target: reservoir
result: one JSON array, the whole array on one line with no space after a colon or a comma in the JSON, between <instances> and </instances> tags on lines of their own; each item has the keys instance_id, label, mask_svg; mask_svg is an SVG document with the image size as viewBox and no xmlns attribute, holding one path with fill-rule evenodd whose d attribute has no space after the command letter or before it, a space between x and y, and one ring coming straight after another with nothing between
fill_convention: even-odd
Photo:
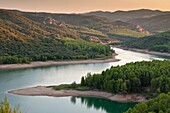
<instances>
[{"instance_id":1,"label":"reservoir","mask_svg":"<svg viewBox=\"0 0 170 113\"><path fill-rule=\"evenodd\" d=\"M117 54L116 58L121 60L119 62L115 62L95 64L84 64L68 65L54 66L40 67L24 69L4 70L0 70L0 100L3 100L4 97L7 96L9 101L10 102L12 106L19 106L19 107L23 113L121 113L125 111L129 108L134 106L137 103L127 103L113 102L108 100L96 98L88 97L59 97L37 96L21 96L9 94L6 92L9 90L28 87L41 86L55 85L62 84L69 84L75 81L75 82L79 83L81 79L81 77L86 75L86 74L90 72L93 73L100 73L104 70L111 67L112 66L123 65L130 62L142 61L159 60L170 59L170 57L157 56L129 51L116 48L113 48Z\"/></svg>"}]
</instances>

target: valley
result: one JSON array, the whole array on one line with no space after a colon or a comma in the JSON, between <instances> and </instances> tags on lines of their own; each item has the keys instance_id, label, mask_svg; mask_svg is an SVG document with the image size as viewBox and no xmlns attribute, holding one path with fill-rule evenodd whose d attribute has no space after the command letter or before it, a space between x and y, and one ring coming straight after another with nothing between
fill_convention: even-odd
<instances>
[{"instance_id":1,"label":"valley","mask_svg":"<svg viewBox=\"0 0 170 113\"><path fill-rule=\"evenodd\" d=\"M119 10L113 11L96 11L77 13L59 13L32 11L24 11L12 9L0 9L0 109L0 113L19 113L18 109L19 107L23 113L51 113L55 112L62 113L134 113L169 113L170 71L170 11L143 9L125 11ZM20 106L17 108L16 105Z\"/></svg>"}]
</instances>

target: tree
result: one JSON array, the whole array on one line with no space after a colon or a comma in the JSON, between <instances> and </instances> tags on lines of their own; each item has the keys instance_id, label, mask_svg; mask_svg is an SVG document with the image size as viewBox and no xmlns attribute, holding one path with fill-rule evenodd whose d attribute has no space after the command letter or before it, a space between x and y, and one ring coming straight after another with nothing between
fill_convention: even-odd
<instances>
[{"instance_id":1,"label":"tree","mask_svg":"<svg viewBox=\"0 0 170 113\"><path fill-rule=\"evenodd\" d=\"M9 102L8 101L6 96L4 99L4 101L0 106L0 113L20 113L22 112L18 112L20 111L15 108L12 109Z\"/></svg>"},{"instance_id":2,"label":"tree","mask_svg":"<svg viewBox=\"0 0 170 113\"><path fill-rule=\"evenodd\" d=\"M81 85L84 86L85 85L85 81L83 76L81 79Z\"/></svg>"},{"instance_id":3,"label":"tree","mask_svg":"<svg viewBox=\"0 0 170 113\"><path fill-rule=\"evenodd\" d=\"M169 103L170 99L170 91L168 94L164 94L164 93L161 94L157 97L153 99L151 99L147 102L143 102L138 104L133 108L131 108L126 112L124 113L169 113L169 109L170 105Z\"/></svg>"}]
</instances>

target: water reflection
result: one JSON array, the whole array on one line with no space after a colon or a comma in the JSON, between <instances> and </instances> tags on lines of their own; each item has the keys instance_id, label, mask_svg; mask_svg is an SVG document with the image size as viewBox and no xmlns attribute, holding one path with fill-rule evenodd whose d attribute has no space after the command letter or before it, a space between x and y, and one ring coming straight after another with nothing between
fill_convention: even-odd
<instances>
[{"instance_id":1,"label":"water reflection","mask_svg":"<svg viewBox=\"0 0 170 113\"><path fill-rule=\"evenodd\" d=\"M80 99L81 100L81 104L83 105L87 105L85 106L89 109L93 108L93 109L105 111L107 113L122 113L128 110L128 108L132 107L138 103L126 103L116 102L112 101L99 98L89 97L71 97L70 100L73 104L76 104L76 101Z\"/></svg>"}]
</instances>

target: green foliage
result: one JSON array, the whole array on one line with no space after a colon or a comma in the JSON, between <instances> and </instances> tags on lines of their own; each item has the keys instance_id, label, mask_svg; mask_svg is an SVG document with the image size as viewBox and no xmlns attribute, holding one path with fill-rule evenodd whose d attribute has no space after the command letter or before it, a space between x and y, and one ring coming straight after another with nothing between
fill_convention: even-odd
<instances>
[{"instance_id":1,"label":"green foliage","mask_svg":"<svg viewBox=\"0 0 170 113\"><path fill-rule=\"evenodd\" d=\"M125 44L125 46L131 47L131 48L146 49L154 51L163 52L165 52L170 53L170 31L169 31L155 35L150 36L138 39L134 41L130 42L130 41Z\"/></svg>"},{"instance_id":2,"label":"green foliage","mask_svg":"<svg viewBox=\"0 0 170 113\"><path fill-rule=\"evenodd\" d=\"M74 82L71 84L63 84L56 86L49 86L46 88L51 88L55 90L68 90L72 89L73 90L86 91L91 90L91 88L86 86L83 86L79 84L77 84Z\"/></svg>"},{"instance_id":3,"label":"green foliage","mask_svg":"<svg viewBox=\"0 0 170 113\"><path fill-rule=\"evenodd\" d=\"M100 74L95 74L91 75L89 72L86 77L82 77L81 82L82 85L97 89L101 89L102 90L111 92L116 93L121 93L148 92L147 88L148 90L149 88L149 92L154 92L158 93L165 92L169 92L170 90L170 61L166 60L164 61L146 61L131 63L125 64L127 65L112 67L104 71Z\"/></svg>"},{"instance_id":4,"label":"green foliage","mask_svg":"<svg viewBox=\"0 0 170 113\"><path fill-rule=\"evenodd\" d=\"M143 102L138 104L133 108L131 108L126 112L124 113L169 113L170 111L170 91L168 94L164 94L164 93L161 94L157 97L153 99L151 99L147 102Z\"/></svg>"},{"instance_id":5,"label":"green foliage","mask_svg":"<svg viewBox=\"0 0 170 113\"><path fill-rule=\"evenodd\" d=\"M166 52L170 53L170 43L166 43L168 44L158 45L156 45L150 49L150 50L162 52Z\"/></svg>"},{"instance_id":6,"label":"green foliage","mask_svg":"<svg viewBox=\"0 0 170 113\"><path fill-rule=\"evenodd\" d=\"M21 63L19 64L26 63L30 63L32 60L28 58L20 58L12 56L3 56L5 57L0 57L0 64L12 64Z\"/></svg>"},{"instance_id":7,"label":"green foliage","mask_svg":"<svg viewBox=\"0 0 170 113\"><path fill-rule=\"evenodd\" d=\"M23 61L26 59L30 59L27 61L31 61L31 59L34 61L39 61L39 60L43 61L50 60L59 60L78 59L99 58L107 56L111 56L112 52L110 48L106 46L103 46L98 44L85 42L86 41L73 41L50 39L46 38L44 39L31 41L23 42L14 41L7 43L3 43L3 41L0 45L0 54L1 58L0 62L3 63L27 63ZM8 59L16 59L15 61L9 62Z\"/></svg>"},{"instance_id":8,"label":"green foliage","mask_svg":"<svg viewBox=\"0 0 170 113\"><path fill-rule=\"evenodd\" d=\"M112 51L109 46L99 45L101 44L92 43L84 41L69 40L65 40L51 39L46 38L38 41L30 41L26 43L13 42L7 43L1 43L0 48L0 64L22 63L28 63L31 61L43 61L52 60L56 61L61 60L83 59L105 58L110 57L111 57L113 51Z\"/></svg>"},{"instance_id":9,"label":"green foliage","mask_svg":"<svg viewBox=\"0 0 170 113\"><path fill-rule=\"evenodd\" d=\"M11 108L11 107L7 99L7 96L6 98L5 96L4 101L0 106L0 113L22 113L18 111L18 108Z\"/></svg>"},{"instance_id":10,"label":"green foliage","mask_svg":"<svg viewBox=\"0 0 170 113\"><path fill-rule=\"evenodd\" d=\"M77 87L81 85L77 84L74 85L74 86L71 84L60 84L62 85L54 86L48 86L48 88L51 88L57 90L65 90L74 89L76 85Z\"/></svg>"}]
</instances>

